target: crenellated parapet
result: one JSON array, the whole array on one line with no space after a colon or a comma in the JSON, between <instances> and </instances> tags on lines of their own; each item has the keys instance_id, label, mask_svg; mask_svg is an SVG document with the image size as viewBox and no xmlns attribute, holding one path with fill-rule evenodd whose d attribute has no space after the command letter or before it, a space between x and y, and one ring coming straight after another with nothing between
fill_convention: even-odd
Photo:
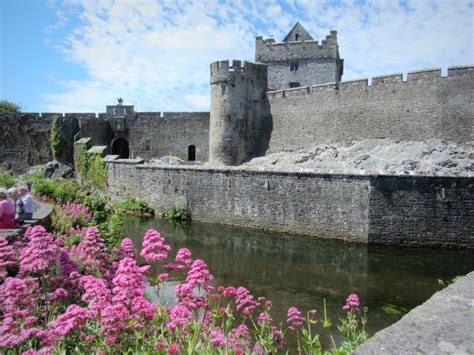
<instances>
[{"instance_id":1,"label":"crenellated parapet","mask_svg":"<svg viewBox=\"0 0 474 355\"><path fill-rule=\"evenodd\" d=\"M337 31L331 31L321 43L316 40L289 41L277 43L273 38L265 39L261 36L256 37L256 53L255 58L257 62L267 62L312 59L325 59L330 58L334 59L338 58Z\"/></svg>"},{"instance_id":2,"label":"crenellated parapet","mask_svg":"<svg viewBox=\"0 0 474 355\"><path fill-rule=\"evenodd\" d=\"M345 81L338 83L335 82L289 89L268 91L267 96L274 98L278 97L285 98L315 94L326 92L335 92L351 94L355 94L366 91L370 89L375 90L386 86L390 86L394 89L404 90L406 87L420 83L444 84L454 80L474 80L474 66L454 66L447 69L448 76L442 76L442 72L441 68L436 68L411 71L406 74L406 80L403 80L403 73L390 74L372 77L369 85L369 79L365 78Z\"/></svg>"}]
</instances>

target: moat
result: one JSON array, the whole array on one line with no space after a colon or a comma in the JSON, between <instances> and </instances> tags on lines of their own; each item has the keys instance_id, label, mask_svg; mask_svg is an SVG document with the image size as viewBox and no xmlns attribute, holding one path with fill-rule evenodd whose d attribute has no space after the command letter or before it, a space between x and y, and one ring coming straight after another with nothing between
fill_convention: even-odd
<instances>
[{"instance_id":1,"label":"moat","mask_svg":"<svg viewBox=\"0 0 474 355\"><path fill-rule=\"evenodd\" d=\"M124 218L124 234L133 240L137 248L140 248L144 232L150 228L158 230L172 248L172 258L180 247L188 247L195 257L206 261L217 285L245 286L256 296L264 296L273 301L272 313L278 322L285 321L287 308L294 305L304 311L316 308L322 317L323 299L327 301L328 312L334 324L341 311L347 295L354 292L360 295L363 306L368 307L368 331L372 334L398 321L402 316L404 311L408 311L421 304L442 288L437 280L450 281L455 277L474 270L474 252L468 251L415 248L411 249L390 247L357 245L335 241L243 229L225 226L193 222L177 224L157 218L145 219L128 216ZM164 291L165 298L171 301L173 279Z\"/></svg>"}]
</instances>

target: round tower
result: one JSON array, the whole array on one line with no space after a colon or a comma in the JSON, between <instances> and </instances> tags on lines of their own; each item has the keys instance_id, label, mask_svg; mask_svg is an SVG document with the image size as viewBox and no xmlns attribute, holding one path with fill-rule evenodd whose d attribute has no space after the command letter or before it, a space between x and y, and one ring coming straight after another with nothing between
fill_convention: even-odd
<instances>
[{"instance_id":1,"label":"round tower","mask_svg":"<svg viewBox=\"0 0 474 355\"><path fill-rule=\"evenodd\" d=\"M209 155L210 162L227 165L238 165L248 159L254 152L259 143L257 136L263 131L259 123L265 123L266 112L262 105L269 106L266 99L267 79L267 66L263 64L244 62L235 59L230 67L229 61L219 61L211 64L211 99Z\"/></svg>"}]
</instances>

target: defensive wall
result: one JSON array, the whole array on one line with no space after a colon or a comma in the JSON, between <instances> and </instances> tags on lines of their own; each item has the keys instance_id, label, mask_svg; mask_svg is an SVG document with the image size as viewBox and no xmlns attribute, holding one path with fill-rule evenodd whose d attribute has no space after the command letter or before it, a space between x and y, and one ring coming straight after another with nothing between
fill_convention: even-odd
<instances>
[{"instance_id":1,"label":"defensive wall","mask_svg":"<svg viewBox=\"0 0 474 355\"><path fill-rule=\"evenodd\" d=\"M112 145L117 138L122 138L127 141L130 149L130 157L141 157L148 159L165 155L174 155L184 160L188 159L188 147L194 144L196 151L196 160L207 161L209 153L209 112L132 112L120 117L107 113L89 113L0 113L0 166L17 173L24 173L32 166L47 163L53 159L51 151L50 140L52 122L56 117L59 123L59 133L63 141L59 155L60 159L66 162L73 163L73 142L82 137L90 137L92 145L106 145L112 154Z\"/></svg>"},{"instance_id":2,"label":"defensive wall","mask_svg":"<svg viewBox=\"0 0 474 355\"><path fill-rule=\"evenodd\" d=\"M303 148L319 143L354 141L375 138L380 139L387 138L404 141L418 141L436 138L457 142L473 141L474 137L474 96L473 92L474 74L474 66L448 68L448 76L441 77L441 68L408 73L406 82L402 80L402 74L387 75L373 78L370 86L366 79L269 92L267 94L271 110L273 128L268 153Z\"/></svg>"},{"instance_id":3,"label":"defensive wall","mask_svg":"<svg viewBox=\"0 0 474 355\"><path fill-rule=\"evenodd\" d=\"M179 203L186 204L191 217L195 220L318 236L371 244L418 245L474 248L474 190L471 178L459 176L382 176L321 174L310 172L274 172L233 168L207 168L195 166L160 166L144 164L142 160L119 160L108 160L108 195L114 200L133 197L145 199L158 212L165 212Z\"/></svg>"}]
</instances>

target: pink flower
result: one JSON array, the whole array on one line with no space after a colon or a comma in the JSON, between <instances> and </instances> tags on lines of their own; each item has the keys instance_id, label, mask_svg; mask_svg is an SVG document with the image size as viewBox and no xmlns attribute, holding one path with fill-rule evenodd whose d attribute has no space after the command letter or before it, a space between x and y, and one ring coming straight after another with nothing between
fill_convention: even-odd
<instances>
[{"instance_id":1,"label":"pink flower","mask_svg":"<svg viewBox=\"0 0 474 355\"><path fill-rule=\"evenodd\" d=\"M172 344L168 347L167 351L167 355L179 355L180 353L178 345Z\"/></svg>"},{"instance_id":2,"label":"pink flower","mask_svg":"<svg viewBox=\"0 0 474 355\"><path fill-rule=\"evenodd\" d=\"M162 260L166 259L170 250L170 246L165 244L165 239L156 231L150 228L145 234L143 242L143 248L140 254L143 257L149 262L155 261Z\"/></svg>"},{"instance_id":3,"label":"pink flower","mask_svg":"<svg viewBox=\"0 0 474 355\"><path fill-rule=\"evenodd\" d=\"M56 319L48 324L50 330L46 332L44 341L48 344L52 344L57 341L61 337L66 337L70 333L77 330L81 330L85 325L88 319L90 319L94 316L93 312L74 304L68 307L65 313L56 318Z\"/></svg>"},{"instance_id":4,"label":"pink flower","mask_svg":"<svg viewBox=\"0 0 474 355\"><path fill-rule=\"evenodd\" d=\"M230 286L225 288L224 288L222 292L225 297L230 297L235 296L236 289L235 288L235 287Z\"/></svg>"},{"instance_id":5,"label":"pink flower","mask_svg":"<svg viewBox=\"0 0 474 355\"><path fill-rule=\"evenodd\" d=\"M0 279L6 278L7 274L6 269L9 267L16 265L15 251L13 247L14 246L9 245L7 240L3 237L0 237Z\"/></svg>"},{"instance_id":6,"label":"pink flower","mask_svg":"<svg viewBox=\"0 0 474 355\"><path fill-rule=\"evenodd\" d=\"M70 258L68 253L64 250L60 253L59 261L60 263L60 275L64 278L68 278L72 272L75 272L80 273L80 269L76 262L74 261Z\"/></svg>"},{"instance_id":7,"label":"pink flower","mask_svg":"<svg viewBox=\"0 0 474 355\"><path fill-rule=\"evenodd\" d=\"M192 264L191 268L188 273L188 275L186 279L187 283L194 287L199 286L206 290L211 290L214 288L206 283L213 279L213 275L209 273L208 267L205 262L197 258Z\"/></svg>"},{"instance_id":8,"label":"pink flower","mask_svg":"<svg viewBox=\"0 0 474 355\"><path fill-rule=\"evenodd\" d=\"M89 308L98 313L99 313L106 307L110 304L112 296L110 291L105 284L104 280L96 278L90 275L81 276L80 283L81 286L86 292L82 295L81 300L89 303Z\"/></svg>"},{"instance_id":9,"label":"pink flower","mask_svg":"<svg viewBox=\"0 0 474 355\"><path fill-rule=\"evenodd\" d=\"M157 309L156 305L150 302L146 299L143 297L138 297L133 300L132 311L132 313L135 318L138 318L134 316L137 316L142 319L138 319L136 320L140 323L142 323L141 320L150 321L152 321L156 315L156 309Z\"/></svg>"},{"instance_id":10,"label":"pink flower","mask_svg":"<svg viewBox=\"0 0 474 355\"><path fill-rule=\"evenodd\" d=\"M43 273L47 270L56 267L59 249L54 242L52 235L45 230L44 227L38 225L33 227L28 228L25 234L29 240L27 246L20 251L20 273L24 275L28 273Z\"/></svg>"},{"instance_id":11,"label":"pink flower","mask_svg":"<svg viewBox=\"0 0 474 355\"><path fill-rule=\"evenodd\" d=\"M86 264L92 263L90 264L98 265L99 261L103 256L103 252L105 248L104 242L100 235L98 228L94 227L90 227L86 229L85 236L82 242L78 246L80 253L80 257L82 261Z\"/></svg>"},{"instance_id":12,"label":"pink flower","mask_svg":"<svg viewBox=\"0 0 474 355\"><path fill-rule=\"evenodd\" d=\"M140 268L134 259L127 257L120 261L115 276L112 281L114 287L112 291L113 293L113 301L124 304L129 309L130 309L135 298L144 296L145 284L145 277L142 275L150 266Z\"/></svg>"},{"instance_id":13,"label":"pink flower","mask_svg":"<svg viewBox=\"0 0 474 355\"><path fill-rule=\"evenodd\" d=\"M226 345L226 339L220 327L216 327L211 330L211 331L209 335L210 341L212 345L216 348L224 348Z\"/></svg>"},{"instance_id":14,"label":"pink flower","mask_svg":"<svg viewBox=\"0 0 474 355\"><path fill-rule=\"evenodd\" d=\"M158 278L163 281L168 279L169 278L169 274L167 273L163 273L159 275L158 274Z\"/></svg>"},{"instance_id":15,"label":"pink flower","mask_svg":"<svg viewBox=\"0 0 474 355\"><path fill-rule=\"evenodd\" d=\"M126 257L135 258L135 248L133 243L131 239L127 238L123 238L119 249L119 254L121 259L125 258Z\"/></svg>"},{"instance_id":16,"label":"pink flower","mask_svg":"<svg viewBox=\"0 0 474 355\"><path fill-rule=\"evenodd\" d=\"M254 310L258 305L258 304L254 299L253 297L247 289L243 287L239 287L235 292L236 301L236 306L237 310L242 312L245 316L249 316Z\"/></svg>"},{"instance_id":17,"label":"pink flower","mask_svg":"<svg viewBox=\"0 0 474 355\"><path fill-rule=\"evenodd\" d=\"M195 310L204 306L205 302L205 297L196 295L193 291L194 286L188 283L178 284L175 289L175 293L179 300L180 304L185 306L191 310Z\"/></svg>"},{"instance_id":18,"label":"pink flower","mask_svg":"<svg viewBox=\"0 0 474 355\"><path fill-rule=\"evenodd\" d=\"M295 307L290 307L288 310L287 317L288 315L287 323L291 324L288 328L291 330L295 330L302 326L303 324L304 319L301 315L301 312Z\"/></svg>"},{"instance_id":19,"label":"pink flower","mask_svg":"<svg viewBox=\"0 0 474 355\"><path fill-rule=\"evenodd\" d=\"M188 308L182 305L178 304L177 306L172 309L169 316L171 321L167 324L167 327L172 330L173 330L178 327L183 329L186 328L189 323L192 322L193 318L191 313Z\"/></svg>"},{"instance_id":20,"label":"pink flower","mask_svg":"<svg viewBox=\"0 0 474 355\"><path fill-rule=\"evenodd\" d=\"M360 309L359 310L360 303L359 298L357 294L350 294L346 300L346 304L343 307L344 310L354 311L358 312Z\"/></svg>"},{"instance_id":21,"label":"pink flower","mask_svg":"<svg viewBox=\"0 0 474 355\"><path fill-rule=\"evenodd\" d=\"M117 303L119 304L108 305L103 311L101 320L102 330L104 334L108 335L109 345L114 343L117 339L121 332L129 329L128 323L130 319L130 313L127 309L123 304Z\"/></svg>"},{"instance_id":22,"label":"pink flower","mask_svg":"<svg viewBox=\"0 0 474 355\"><path fill-rule=\"evenodd\" d=\"M56 290L49 294L49 298L53 300L60 299L60 298L64 298L68 297L69 294L68 291L62 288L57 288Z\"/></svg>"},{"instance_id":23,"label":"pink flower","mask_svg":"<svg viewBox=\"0 0 474 355\"><path fill-rule=\"evenodd\" d=\"M263 313L262 311L258 317L258 320L260 324L263 324L264 322L268 322L266 323L271 324L272 322L272 318L270 314L264 311Z\"/></svg>"}]
</instances>

